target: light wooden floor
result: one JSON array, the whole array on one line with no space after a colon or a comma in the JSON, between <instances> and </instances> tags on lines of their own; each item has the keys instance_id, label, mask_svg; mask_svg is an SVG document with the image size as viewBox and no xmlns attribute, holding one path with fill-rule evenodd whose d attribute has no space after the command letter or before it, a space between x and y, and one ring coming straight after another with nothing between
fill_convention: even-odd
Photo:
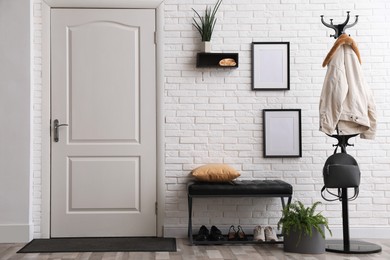
<instances>
[{"instance_id":1,"label":"light wooden floor","mask_svg":"<svg viewBox=\"0 0 390 260\"><path fill-rule=\"evenodd\" d=\"M63 253L41 254L17 254L16 252L25 245L23 244L0 244L0 260L17 259L64 260L124 260L131 259L138 260L161 259L159 260L168 259L186 260L199 259L228 259L249 260L253 259L282 260L335 260L340 259L344 260L348 259L353 260L373 260L390 260L390 240L362 240L368 242L375 243L382 246L382 252L377 254L359 255L355 255L328 253L320 255L306 255L300 254L284 253L281 245L221 245L215 246L211 245L205 246L190 246L187 239L177 239L177 252L158 252L154 253L144 252L118 252L96 253Z\"/></svg>"}]
</instances>

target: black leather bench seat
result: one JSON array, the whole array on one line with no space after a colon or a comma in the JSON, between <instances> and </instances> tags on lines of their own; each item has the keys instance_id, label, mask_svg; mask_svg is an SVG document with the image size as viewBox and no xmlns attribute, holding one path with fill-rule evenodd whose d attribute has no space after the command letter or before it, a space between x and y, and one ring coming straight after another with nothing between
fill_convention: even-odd
<instances>
[{"instance_id":1,"label":"black leather bench seat","mask_svg":"<svg viewBox=\"0 0 390 260\"><path fill-rule=\"evenodd\" d=\"M206 182L192 182L188 184L188 196L201 196L203 195L208 196L268 196L266 195L274 196L283 194L288 195L288 194L292 195L293 190L292 185L281 180L243 180L241 181L236 181L220 183Z\"/></svg>"},{"instance_id":2,"label":"black leather bench seat","mask_svg":"<svg viewBox=\"0 0 390 260\"><path fill-rule=\"evenodd\" d=\"M285 199L287 199L287 206L291 203L293 188L291 184L281 180L239 180L241 181L236 181L220 183L208 182L201 182L197 181L189 183L187 187L188 195L188 234L191 244L215 244L217 241L208 242L200 241L194 241L192 229L192 199L198 197L279 197L281 200L283 209L286 205ZM220 243L235 243L230 241L217 242ZM280 240L274 243L282 243Z\"/></svg>"}]
</instances>

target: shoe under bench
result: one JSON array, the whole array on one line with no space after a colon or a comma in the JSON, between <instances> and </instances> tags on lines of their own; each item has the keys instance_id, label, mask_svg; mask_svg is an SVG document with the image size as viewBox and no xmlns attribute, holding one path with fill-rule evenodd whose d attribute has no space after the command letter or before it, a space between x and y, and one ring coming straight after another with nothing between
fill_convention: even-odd
<instances>
[{"instance_id":1,"label":"shoe under bench","mask_svg":"<svg viewBox=\"0 0 390 260\"><path fill-rule=\"evenodd\" d=\"M188 236L191 244L200 244L204 245L209 244L223 244L266 243L273 244L278 243L282 243L281 241L271 242L263 242L253 241L253 236L248 235L248 241L231 241L227 240L221 241L197 241L193 238L197 235L193 235L192 220L192 206L193 198L216 197L280 197L282 204L282 208L284 208L291 203L293 188L291 184L281 180L242 180L240 181L235 181L220 183L206 182L194 181L196 182L191 182L187 185L188 199Z\"/></svg>"}]
</instances>

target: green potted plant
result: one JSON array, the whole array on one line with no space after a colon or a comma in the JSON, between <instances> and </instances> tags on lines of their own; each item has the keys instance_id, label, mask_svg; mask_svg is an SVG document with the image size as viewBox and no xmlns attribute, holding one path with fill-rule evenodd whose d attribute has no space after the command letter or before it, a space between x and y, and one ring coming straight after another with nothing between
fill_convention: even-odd
<instances>
[{"instance_id":1,"label":"green potted plant","mask_svg":"<svg viewBox=\"0 0 390 260\"><path fill-rule=\"evenodd\" d=\"M282 210L282 216L278 223L278 230L281 226L284 239L284 251L288 252L312 254L320 254L325 252L325 228L332 234L329 228L327 219L321 213L315 213L316 207L322 203L318 201L306 208L303 203L299 201L290 204Z\"/></svg>"},{"instance_id":2,"label":"green potted plant","mask_svg":"<svg viewBox=\"0 0 390 260\"><path fill-rule=\"evenodd\" d=\"M204 16L201 16L196 10L192 8L192 9L195 13L195 14L199 21L196 20L194 16L193 20L193 24L200 34L201 35L202 43L202 51L205 52L210 52L211 50L211 40L212 34L216 23L217 17L216 19L216 14L222 2L222 0L217 0L217 2L214 6L212 10L211 11L211 7L207 6L206 7L205 11Z\"/></svg>"}]
</instances>

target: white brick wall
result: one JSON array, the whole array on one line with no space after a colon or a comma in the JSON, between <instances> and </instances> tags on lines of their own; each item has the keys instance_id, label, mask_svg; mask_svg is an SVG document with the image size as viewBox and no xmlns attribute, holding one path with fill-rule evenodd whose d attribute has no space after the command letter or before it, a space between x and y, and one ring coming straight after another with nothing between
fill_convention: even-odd
<instances>
[{"instance_id":1,"label":"white brick wall","mask_svg":"<svg viewBox=\"0 0 390 260\"><path fill-rule=\"evenodd\" d=\"M202 164L211 162L228 163L242 172L242 178L281 178L294 185L294 198L309 203L322 199L319 192L322 186L322 167L327 157L332 154L334 141L318 131L318 102L326 69L321 67L322 62L335 40L328 35L335 33L321 24L320 15L324 14L327 22L333 17L336 24L345 21L346 11L351 11L351 24L355 19L354 15L359 15L359 23L347 31L357 42L361 52L364 74L375 95L379 119L377 138L373 141L357 139L352 141L356 146L348 148L348 152L357 158L362 171L362 183L359 199L350 203L350 228L381 227L390 228L390 212L389 198L390 178L389 139L390 131L388 107L390 90L390 18L384 15L390 11L390 4L385 1L361 1L287 0L224 0L218 13L218 20L212 40L213 51L239 52L239 69L195 69L196 53L199 49L200 37L192 26L193 8L202 12L206 4L213 5L215 1L197 1L165 0L166 33L165 58L166 160L166 229L168 233L179 226L185 228L187 223L185 185L190 180L189 173L191 169ZM232 224L240 224L249 228L257 223L275 225L280 215L280 199L204 199L194 202L194 225L217 225L226 228ZM302 112L303 157L291 159L267 159L262 157L262 108L301 108ZM251 91L251 42L257 41L290 41L291 90L287 91ZM339 202L324 203L322 209L333 227L341 228L341 206Z\"/></svg>"},{"instance_id":2,"label":"white brick wall","mask_svg":"<svg viewBox=\"0 0 390 260\"><path fill-rule=\"evenodd\" d=\"M33 186L32 203L32 218L34 225L34 237L41 237L42 203L42 178L41 180L42 172L42 140L42 133L41 129L42 121L42 44L42 17L41 0L32 0L32 21L33 25L32 36L32 69L33 67L32 78L33 82L32 87L32 110L33 148L32 165L33 171L32 182Z\"/></svg>"},{"instance_id":3,"label":"white brick wall","mask_svg":"<svg viewBox=\"0 0 390 260\"><path fill-rule=\"evenodd\" d=\"M350 203L350 229L378 228L382 235L390 229L390 40L390 3L386 0L356 0L352 1L332 0L224 0L220 8L213 38L213 51L239 52L239 69L195 69L196 53L199 49L200 38L192 25L193 10L203 11L206 4L212 5L216 1L204 0L165 0L165 51L164 55L165 77L164 95L165 131L165 180L166 192L165 233L185 235L187 223L186 183L190 180L189 173L194 167L210 162L227 163L239 170L246 179L282 178L294 185L294 198L309 203L322 199L319 192L322 186L322 167L327 157L332 154L334 141L318 131L318 102L326 69L321 67L323 59L335 40L328 36L334 32L323 26L319 16L324 13L326 21L333 17L335 23L343 22L347 11L351 11L351 21L355 20L354 15L359 14L359 23L348 31L358 44L362 56L365 78L375 94L379 122L376 141L354 139L355 147L348 148L348 152L358 160L362 171L362 181L359 198ZM280 217L280 199L237 199L215 198L194 201L194 225L208 224L226 228L232 224L240 224L249 228L256 224L275 225ZM303 158L267 159L262 157L262 109L269 108L302 108L302 128ZM251 45L252 41L290 41L291 83L289 91L251 91ZM40 166L41 154L40 107L41 101L41 17L40 0L34 0L34 32L33 36L34 64L34 173L33 218L35 225L35 237L40 237L41 205L41 170ZM321 208L329 219L332 227L341 228L341 206L339 202L325 203Z\"/></svg>"}]
</instances>

